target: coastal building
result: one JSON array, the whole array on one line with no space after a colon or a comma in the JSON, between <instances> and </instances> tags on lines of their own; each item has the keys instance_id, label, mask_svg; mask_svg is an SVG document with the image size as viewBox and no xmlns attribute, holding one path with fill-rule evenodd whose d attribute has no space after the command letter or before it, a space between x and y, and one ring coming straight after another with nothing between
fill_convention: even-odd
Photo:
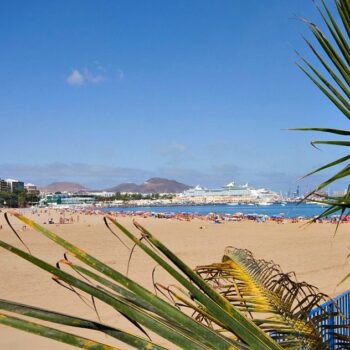
<instances>
[{"instance_id":1,"label":"coastal building","mask_svg":"<svg viewBox=\"0 0 350 350\"><path fill-rule=\"evenodd\" d=\"M338 191L333 191L332 195L335 197L344 197L342 196L346 195L347 191L345 190L340 191L342 190L340 190L336 190Z\"/></svg>"},{"instance_id":2,"label":"coastal building","mask_svg":"<svg viewBox=\"0 0 350 350\"><path fill-rule=\"evenodd\" d=\"M66 206L75 205L91 205L95 204L96 200L96 198L92 196L73 196L69 194L65 193L57 193L55 194L48 194L42 197L40 201L40 206L55 205L68 205Z\"/></svg>"},{"instance_id":3,"label":"coastal building","mask_svg":"<svg viewBox=\"0 0 350 350\"><path fill-rule=\"evenodd\" d=\"M105 198L110 198L114 196L115 196L115 192L101 191L87 191L89 192L84 192L84 194L92 196L100 197Z\"/></svg>"},{"instance_id":4,"label":"coastal building","mask_svg":"<svg viewBox=\"0 0 350 350\"><path fill-rule=\"evenodd\" d=\"M291 195L292 198L300 198L301 195L300 190L299 184L296 189Z\"/></svg>"},{"instance_id":5,"label":"coastal building","mask_svg":"<svg viewBox=\"0 0 350 350\"><path fill-rule=\"evenodd\" d=\"M61 200L61 204L64 205L93 205L96 201L95 197L92 197L85 196L81 197L72 197L62 198Z\"/></svg>"},{"instance_id":6,"label":"coastal building","mask_svg":"<svg viewBox=\"0 0 350 350\"><path fill-rule=\"evenodd\" d=\"M216 189L209 189L198 186L185 191L179 196L183 201L187 200L196 203L241 203L248 202L246 203L258 202L263 203L265 202L270 203L275 202L280 200L280 196L276 193L267 189L255 189L247 185L249 184L242 185L238 185L233 181L222 188Z\"/></svg>"},{"instance_id":7,"label":"coastal building","mask_svg":"<svg viewBox=\"0 0 350 350\"><path fill-rule=\"evenodd\" d=\"M8 186L10 192L16 192L24 190L24 182L18 180L12 179L7 179L5 180Z\"/></svg>"},{"instance_id":8,"label":"coastal building","mask_svg":"<svg viewBox=\"0 0 350 350\"><path fill-rule=\"evenodd\" d=\"M28 183L24 185L24 187L27 193L30 194L35 194L35 195L39 194L39 191L36 185L29 183Z\"/></svg>"},{"instance_id":9,"label":"coastal building","mask_svg":"<svg viewBox=\"0 0 350 350\"><path fill-rule=\"evenodd\" d=\"M5 180L1 179L0 180L0 192L6 192L10 191L8 184Z\"/></svg>"}]
</instances>

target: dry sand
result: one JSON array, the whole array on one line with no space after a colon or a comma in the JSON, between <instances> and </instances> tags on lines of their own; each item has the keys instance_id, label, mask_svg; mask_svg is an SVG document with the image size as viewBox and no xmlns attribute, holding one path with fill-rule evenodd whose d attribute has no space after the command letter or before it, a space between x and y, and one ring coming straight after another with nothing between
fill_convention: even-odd
<instances>
[{"instance_id":1,"label":"dry sand","mask_svg":"<svg viewBox=\"0 0 350 350\"><path fill-rule=\"evenodd\" d=\"M300 224L278 224L274 222L259 223L251 222L227 222L223 224L214 224L196 219L190 222L149 218L137 218L139 222L147 228L192 267L197 265L220 261L225 247L230 246L250 249L257 258L271 259L280 264L284 271L296 271L299 281L304 280L319 287L321 291L333 296L350 288L350 280L336 288L336 284L350 271L350 262L345 258L350 251L349 224L343 224L333 239L335 226L331 224L315 224L306 228L300 228ZM72 293L60 287L51 280L51 276L4 250L0 250L1 281L0 288L0 298L8 299L81 316L96 319L94 312L87 307ZM129 253L107 230L102 221L102 216L80 215L80 223L46 226L121 272L125 272ZM22 332L0 325L0 349L34 349L67 350L73 347ZM29 229L22 232L22 224L13 217L12 221L34 254L49 262L54 263L61 258L64 251L56 246L52 242ZM151 272L155 264L140 251L136 250L131 263L130 276L148 287L152 287ZM124 319L109 308L98 303L103 322L126 328L137 333ZM4 227L0 231L1 239L16 246L21 247L17 239L10 231L1 213L0 224ZM51 214L27 215L39 223L47 222L49 216L58 221L58 214L51 210ZM165 283L171 282L161 270L157 268L156 279ZM97 339L119 346L125 350L127 347L97 334ZM132 218L124 217L118 220L133 230ZM199 228L204 225L204 229Z\"/></svg>"}]
</instances>

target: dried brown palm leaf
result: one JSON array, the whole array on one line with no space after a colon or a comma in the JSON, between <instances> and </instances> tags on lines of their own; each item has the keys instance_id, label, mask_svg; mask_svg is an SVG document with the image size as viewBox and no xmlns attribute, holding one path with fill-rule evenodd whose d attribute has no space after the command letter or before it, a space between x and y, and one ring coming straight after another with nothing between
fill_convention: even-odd
<instances>
[{"instance_id":1,"label":"dried brown palm leaf","mask_svg":"<svg viewBox=\"0 0 350 350\"><path fill-rule=\"evenodd\" d=\"M337 338L336 330L338 325L329 326L328 320L333 319L335 315L340 315L337 311L329 312L329 308L324 308L320 306L329 298L315 287L304 282L298 282L294 272L284 273L280 267L272 261L260 260L255 259L250 251L228 247L225 251L222 262L204 266L197 267L196 272L210 285L229 301L232 305L258 325L261 329L268 333L286 349L330 349L328 341L330 333L340 342L344 343L344 339ZM191 299L189 295L177 288L168 286L167 290L181 307L185 306L193 310L195 318L218 331L223 332L229 337L227 328L217 319L209 315L205 307ZM318 313L309 314L315 307L319 307ZM334 303L333 310L338 310ZM350 337L345 340L350 342Z\"/></svg>"}]
</instances>

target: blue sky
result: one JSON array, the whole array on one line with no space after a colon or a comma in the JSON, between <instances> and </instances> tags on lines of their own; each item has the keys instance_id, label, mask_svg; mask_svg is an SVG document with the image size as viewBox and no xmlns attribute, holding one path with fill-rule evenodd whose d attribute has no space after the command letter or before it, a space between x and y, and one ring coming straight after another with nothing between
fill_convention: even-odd
<instances>
[{"instance_id":1,"label":"blue sky","mask_svg":"<svg viewBox=\"0 0 350 350\"><path fill-rule=\"evenodd\" d=\"M249 182L256 187L265 186L278 190L294 189L299 176L341 154L336 148L313 149L308 143L318 135L285 131L288 127L328 126L346 128L345 119L296 67L296 48L311 57L301 38L301 34L312 37L297 16L302 16L321 23L311 0L291 0L149 1L108 1L77 0L73 1L13 1L0 4L0 75L2 83L0 98L1 135L0 177L15 177L42 185L55 181L77 181L91 188L103 188L129 181L141 182L152 176L167 177L193 185L220 186L234 179L242 183ZM313 186L321 177L302 181L301 186Z\"/></svg>"}]
</instances>

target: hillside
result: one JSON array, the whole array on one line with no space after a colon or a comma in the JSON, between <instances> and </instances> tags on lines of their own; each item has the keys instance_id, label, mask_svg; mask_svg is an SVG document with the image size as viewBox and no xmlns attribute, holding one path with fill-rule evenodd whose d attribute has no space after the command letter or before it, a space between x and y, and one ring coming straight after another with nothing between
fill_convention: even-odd
<instances>
[{"instance_id":1,"label":"hillside","mask_svg":"<svg viewBox=\"0 0 350 350\"><path fill-rule=\"evenodd\" d=\"M67 182L54 182L40 189L42 190L40 191L53 193L56 192L73 192L73 193L81 191L86 191L87 189L83 186L77 183Z\"/></svg>"},{"instance_id":2,"label":"hillside","mask_svg":"<svg viewBox=\"0 0 350 350\"><path fill-rule=\"evenodd\" d=\"M123 192L146 193L180 193L190 188L190 186L184 184L176 181L162 178L155 177L150 179L139 185L134 183L123 183L114 187L108 189L105 191L118 192Z\"/></svg>"}]
</instances>

